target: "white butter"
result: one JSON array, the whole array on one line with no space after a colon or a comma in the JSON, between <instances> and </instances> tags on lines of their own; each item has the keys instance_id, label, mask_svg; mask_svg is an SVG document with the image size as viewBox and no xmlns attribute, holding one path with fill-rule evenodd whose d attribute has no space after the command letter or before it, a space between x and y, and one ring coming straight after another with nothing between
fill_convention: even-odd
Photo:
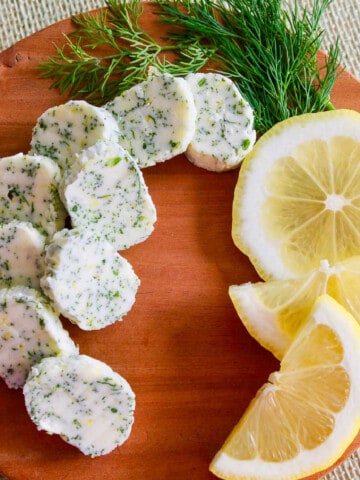
<instances>
[{"instance_id":1,"label":"white butter","mask_svg":"<svg viewBox=\"0 0 360 480\"><path fill-rule=\"evenodd\" d=\"M20 153L13 156L0 158L0 223L7 223L13 220L29 222L42 233L50 235L64 227L66 212L60 200L58 193L60 178L60 170L54 161L46 157L35 155L25 155Z\"/></svg>"},{"instance_id":2,"label":"white butter","mask_svg":"<svg viewBox=\"0 0 360 480\"><path fill-rule=\"evenodd\" d=\"M94 330L103 328L123 318L132 308L140 282L128 261L119 255L111 244L95 235L91 231L71 229L58 232L46 248L45 265L45 272L40 284L47 296L52 299L57 310L71 321L84 330Z\"/></svg>"},{"instance_id":3,"label":"white butter","mask_svg":"<svg viewBox=\"0 0 360 480\"><path fill-rule=\"evenodd\" d=\"M211 171L224 171L238 167L242 160L252 148L256 139L256 133L253 126L254 121L252 109L242 96L232 80L222 75L213 73L197 73L188 75L186 79L193 93L196 110L196 122L195 133L186 151L187 158L196 165Z\"/></svg>"},{"instance_id":4,"label":"white butter","mask_svg":"<svg viewBox=\"0 0 360 480\"><path fill-rule=\"evenodd\" d=\"M135 160L119 144L99 142L97 144L83 151L79 156L79 162L80 169L76 175L74 181L64 189L64 201L70 216L73 227L87 229L97 235L101 235L118 250L123 250L146 239L152 233L156 219L156 210L141 172Z\"/></svg>"},{"instance_id":5,"label":"white butter","mask_svg":"<svg viewBox=\"0 0 360 480\"><path fill-rule=\"evenodd\" d=\"M120 133L120 143L131 155L137 159L141 168L151 166L157 163L166 161L185 151L195 131L195 109L193 97L188 84L184 79L167 74L152 74L149 79L129 89L104 106L110 112L118 122Z\"/></svg>"},{"instance_id":6,"label":"white butter","mask_svg":"<svg viewBox=\"0 0 360 480\"><path fill-rule=\"evenodd\" d=\"M0 375L10 388L18 388L22 387L31 367L45 357L61 355L73 355L78 353L78 349L70 338L68 333L63 327L58 317L50 306L47 299L31 288L17 286L12 288L0 290Z\"/></svg>"},{"instance_id":7,"label":"white butter","mask_svg":"<svg viewBox=\"0 0 360 480\"><path fill-rule=\"evenodd\" d=\"M47 358L32 368L23 390L26 407L30 417L39 430L44 430L51 434L59 434L63 440L76 447L84 454L93 457L106 454L125 442L130 434L134 419L135 401L135 396L128 382L105 363L85 355L77 355L63 358Z\"/></svg>"},{"instance_id":8,"label":"white butter","mask_svg":"<svg viewBox=\"0 0 360 480\"><path fill-rule=\"evenodd\" d=\"M39 118L33 130L31 145L31 153L35 153L47 156L55 160L59 164L65 176L72 167L75 154L101 140L108 141L117 141L119 133L117 123L114 119L105 109L92 105L85 101L79 100L71 100L64 104L50 108L43 113Z\"/></svg>"},{"instance_id":9,"label":"white butter","mask_svg":"<svg viewBox=\"0 0 360 480\"><path fill-rule=\"evenodd\" d=\"M37 289L40 287L40 278L43 274L43 259L45 251L45 243L46 237L43 235L28 222L20 222L15 220L8 223L0 225L0 287L11 287L17 285L21 285Z\"/></svg>"}]
</instances>

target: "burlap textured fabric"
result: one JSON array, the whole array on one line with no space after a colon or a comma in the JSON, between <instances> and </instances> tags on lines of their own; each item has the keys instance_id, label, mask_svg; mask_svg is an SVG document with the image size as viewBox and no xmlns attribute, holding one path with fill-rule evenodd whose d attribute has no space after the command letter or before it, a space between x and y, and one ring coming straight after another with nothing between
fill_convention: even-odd
<instances>
[{"instance_id":1,"label":"burlap textured fabric","mask_svg":"<svg viewBox=\"0 0 360 480\"><path fill-rule=\"evenodd\" d=\"M97 8L105 5L105 0L0 0L0 51L4 50L20 40L51 24L77 13ZM326 52L338 36L342 54L343 66L360 80L360 0L334 0L323 17L321 27L325 30L323 48ZM331 473L325 476L322 480L360 480L360 449ZM298 0L301 7L312 9L313 0ZM286 0L289 5L293 6L294 0ZM0 480L6 479L0 473Z\"/></svg>"},{"instance_id":2,"label":"burlap textured fabric","mask_svg":"<svg viewBox=\"0 0 360 480\"><path fill-rule=\"evenodd\" d=\"M80 12L90 10L102 6L106 3L105 0L0 0L0 52L20 40L41 29L60 20Z\"/></svg>"},{"instance_id":3,"label":"burlap textured fabric","mask_svg":"<svg viewBox=\"0 0 360 480\"><path fill-rule=\"evenodd\" d=\"M93 9L105 5L105 0L0 0L0 51L4 50L19 40L55 22L80 12ZM334 0L323 17L322 26L326 33L323 44L325 51L337 36L339 39L345 67L360 79L360 4L359 0ZM312 9L313 0L299 0L299 5ZM295 0L286 0L291 5Z\"/></svg>"}]
</instances>

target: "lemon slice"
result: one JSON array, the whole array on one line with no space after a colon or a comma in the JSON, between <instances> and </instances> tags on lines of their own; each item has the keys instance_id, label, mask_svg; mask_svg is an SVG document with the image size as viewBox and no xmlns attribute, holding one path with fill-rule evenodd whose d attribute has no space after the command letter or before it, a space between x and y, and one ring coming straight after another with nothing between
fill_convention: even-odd
<instances>
[{"instance_id":1,"label":"lemon slice","mask_svg":"<svg viewBox=\"0 0 360 480\"><path fill-rule=\"evenodd\" d=\"M300 115L281 122L268 131L258 142L242 164L234 196L232 234L234 242L250 259L261 277L266 280L296 278L318 267L320 260L326 259L333 264L360 253L360 114L350 110L337 110L333 111Z\"/></svg>"},{"instance_id":2,"label":"lemon slice","mask_svg":"<svg viewBox=\"0 0 360 480\"><path fill-rule=\"evenodd\" d=\"M328 295L319 297L306 323L295 338L283 359L279 371L271 374L267 383L263 385L230 435L211 463L210 470L222 479L275 480L299 479L330 467L339 458L354 439L360 428L360 326L347 311Z\"/></svg>"},{"instance_id":3,"label":"lemon slice","mask_svg":"<svg viewBox=\"0 0 360 480\"><path fill-rule=\"evenodd\" d=\"M282 359L292 340L310 312L318 296L327 293L349 310L360 325L360 256L355 256L331 266L328 261L321 261L319 268L297 279L283 280L276 280L265 282L247 283L240 285L233 285L229 287L229 295L240 318L250 334L264 347L271 351L278 359Z\"/></svg>"}]
</instances>

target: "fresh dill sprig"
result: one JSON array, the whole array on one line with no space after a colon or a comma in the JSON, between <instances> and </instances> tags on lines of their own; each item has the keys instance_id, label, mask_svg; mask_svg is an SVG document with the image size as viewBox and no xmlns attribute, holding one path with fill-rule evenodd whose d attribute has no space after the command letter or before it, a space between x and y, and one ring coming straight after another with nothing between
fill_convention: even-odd
<instances>
[{"instance_id":1,"label":"fresh dill sprig","mask_svg":"<svg viewBox=\"0 0 360 480\"><path fill-rule=\"evenodd\" d=\"M329 50L322 65L319 67L318 56L324 33L319 27L321 17L333 0L315 0L311 12L305 8L301 10L296 0L292 10L279 0L154 0L150 14L155 14L152 20L162 22L160 31L164 31L164 23L171 28L158 43L144 28L141 23L145 10L141 0L106 0L107 8L100 10L100 14L83 14L73 19L76 29L69 36L65 36L66 44L61 47L55 46L56 54L40 64L42 76L54 80L52 87L69 93L71 97L82 97L96 104L104 103L139 82L145 80L150 66L156 67L160 71L182 76L205 67L224 74L232 78L255 111L255 127L260 134L269 129L272 125L291 116L333 108L330 99L330 93L340 72L340 56L338 40Z\"/></svg>"},{"instance_id":2,"label":"fresh dill sprig","mask_svg":"<svg viewBox=\"0 0 360 480\"><path fill-rule=\"evenodd\" d=\"M212 51L195 42L190 42L186 39L176 44L162 45L149 35L139 23L145 12L141 0L107 0L105 8L95 15L90 13L74 16L72 20L76 28L70 35L64 35L65 44L60 47L54 44L56 54L50 57L39 65L42 77L54 80L51 87L59 90L61 94L68 93L71 98L81 97L95 104L102 104L139 82L145 80L150 66L156 67L160 71L178 75L183 75L201 69L208 61ZM167 58L167 54L172 54L173 59L171 63Z\"/></svg>"},{"instance_id":3,"label":"fresh dill sprig","mask_svg":"<svg viewBox=\"0 0 360 480\"><path fill-rule=\"evenodd\" d=\"M289 7L283 7L281 0L199 0L195 2L188 0L176 0L172 2L157 0L161 13L161 20L176 28L175 32L168 35L168 40L176 43L185 38L214 50L212 60L217 65L216 70L221 71L233 79L244 96L255 110L255 126L259 133L263 133L276 123L289 117L303 113L320 111L333 108L330 99L330 93L341 70L339 66L340 56L338 40L331 46L322 66L318 64L318 56L324 33L319 27L320 19L332 0L315 0L311 13L306 8L301 11L297 0L292 11Z\"/></svg>"}]
</instances>

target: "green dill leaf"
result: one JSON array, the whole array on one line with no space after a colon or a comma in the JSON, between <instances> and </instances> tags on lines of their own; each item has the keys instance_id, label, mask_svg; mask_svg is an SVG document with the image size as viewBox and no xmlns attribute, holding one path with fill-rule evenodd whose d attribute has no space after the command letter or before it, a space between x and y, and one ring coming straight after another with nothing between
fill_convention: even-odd
<instances>
[{"instance_id":1,"label":"green dill leaf","mask_svg":"<svg viewBox=\"0 0 360 480\"><path fill-rule=\"evenodd\" d=\"M301 11L297 0L292 11L289 7L283 7L282 0L201 0L194 2L187 0L177 0L173 2L158 0L162 21L176 28L175 33L168 34L168 40L181 42L183 38L213 50L212 60L215 64L215 70L229 76L236 84L255 112L255 126L259 133L263 133L276 123L294 115L333 108L330 101L330 94L337 78L341 73L338 41L330 48L322 67L318 63L318 53L321 47L323 32L319 28L320 18L333 0L314 0L312 12L305 9Z\"/></svg>"},{"instance_id":2,"label":"green dill leaf","mask_svg":"<svg viewBox=\"0 0 360 480\"><path fill-rule=\"evenodd\" d=\"M201 69L209 60L208 51L201 46L185 39L181 44L160 44L149 35L139 23L144 13L144 8L140 0L127 1L123 0L106 0L106 7L95 13L81 14L72 18L75 28L73 32L64 36L65 44L61 46L54 45L56 53L38 65L42 77L54 80L51 87L59 90L61 94L68 93L71 98L83 98L95 104L103 104L139 82L146 80L149 67L155 67L162 72L168 72L174 75L183 75ZM176 60L170 63L165 55L172 51Z\"/></svg>"},{"instance_id":3,"label":"green dill leaf","mask_svg":"<svg viewBox=\"0 0 360 480\"><path fill-rule=\"evenodd\" d=\"M292 9L280 0L199 0L195 2L188 0L158 0L148 3L151 8L150 13L140 0L106 0L106 6L97 13L82 14L73 18L75 29L70 35L64 36L65 44L60 46L55 45L55 54L39 65L42 76L53 80L52 88L58 89L62 94L66 92L73 98L83 98L95 104L102 104L112 99L131 87L147 78L149 67L178 76L201 70L210 70L225 74L234 81L255 112L255 127L260 135L276 123L294 115L333 108L330 99L331 90L341 72L338 40L329 49L321 66L318 61L318 53L321 47L324 32L319 28L322 15L333 0L314 0L312 10L305 8L301 9L297 0ZM143 27L142 21L144 14L153 16L151 23L158 22L160 32L167 26L161 42L156 41Z\"/></svg>"}]
</instances>

